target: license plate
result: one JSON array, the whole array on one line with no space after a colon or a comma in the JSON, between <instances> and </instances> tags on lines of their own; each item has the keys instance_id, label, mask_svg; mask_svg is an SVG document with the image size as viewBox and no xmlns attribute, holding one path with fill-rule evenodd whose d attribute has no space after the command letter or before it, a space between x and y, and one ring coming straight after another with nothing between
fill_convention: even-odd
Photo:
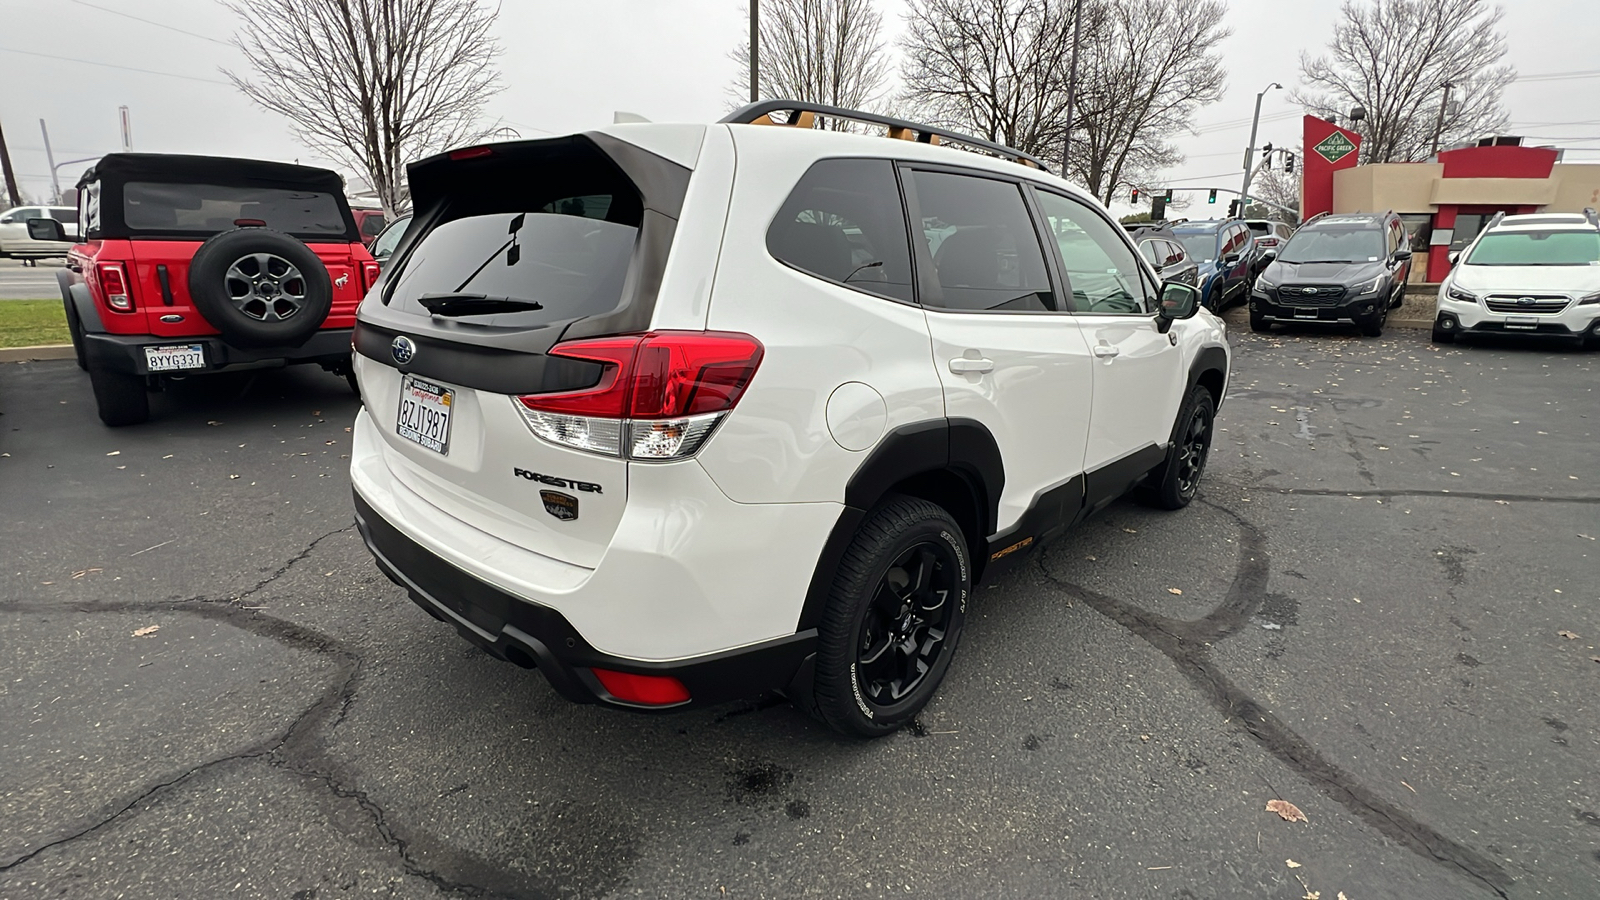
<instances>
[{"instance_id":1,"label":"license plate","mask_svg":"<svg viewBox=\"0 0 1600 900\"><path fill-rule=\"evenodd\" d=\"M450 424L453 399L453 390L413 376L405 375L402 381L396 427L398 435L442 455L448 455Z\"/></svg>"},{"instance_id":2,"label":"license plate","mask_svg":"<svg viewBox=\"0 0 1600 900\"><path fill-rule=\"evenodd\" d=\"M1536 328L1539 321L1537 317L1529 316L1507 316L1505 322L1507 328Z\"/></svg>"},{"instance_id":3,"label":"license plate","mask_svg":"<svg viewBox=\"0 0 1600 900\"><path fill-rule=\"evenodd\" d=\"M200 369L206 367L203 345L198 344L145 347L144 351L148 372L174 371Z\"/></svg>"},{"instance_id":4,"label":"license plate","mask_svg":"<svg viewBox=\"0 0 1600 900\"><path fill-rule=\"evenodd\" d=\"M1315 319L1319 318L1319 311L1314 309L1298 309L1294 311L1295 318L1310 319Z\"/></svg>"}]
</instances>

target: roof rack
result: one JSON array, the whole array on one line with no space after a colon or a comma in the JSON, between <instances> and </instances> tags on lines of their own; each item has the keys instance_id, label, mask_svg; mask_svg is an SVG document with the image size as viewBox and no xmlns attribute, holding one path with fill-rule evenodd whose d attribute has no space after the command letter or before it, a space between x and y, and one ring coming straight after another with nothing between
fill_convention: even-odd
<instances>
[{"instance_id":1,"label":"roof rack","mask_svg":"<svg viewBox=\"0 0 1600 900\"><path fill-rule=\"evenodd\" d=\"M1035 156L1007 146L932 125L871 113L797 100L777 99L749 104L720 119L720 123L775 125L813 129L817 115L886 127L888 137L932 145L950 144L993 155L1048 173L1052 170ZM773 113L786 113L786 118L781 122L773 118Z\"/></svg>"}]
</instances>

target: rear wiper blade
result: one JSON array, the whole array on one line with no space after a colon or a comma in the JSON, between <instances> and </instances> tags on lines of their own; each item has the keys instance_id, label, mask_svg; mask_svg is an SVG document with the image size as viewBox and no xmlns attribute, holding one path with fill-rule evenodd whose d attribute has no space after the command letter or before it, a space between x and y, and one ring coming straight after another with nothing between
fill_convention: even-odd
<instances>
[{"instance_id":1,"label":"rear wiper blade","mask_svg":"<svg viewBox=\"0 0 1600 900\"><path fill-rule=\"evenodd\" d=\"M509 313L540 310L544 307L538 302L514 299L509 297L462 293L431 293L420 296L417 301L432 315L449 317Z\"/></svg>"}]
</instances>

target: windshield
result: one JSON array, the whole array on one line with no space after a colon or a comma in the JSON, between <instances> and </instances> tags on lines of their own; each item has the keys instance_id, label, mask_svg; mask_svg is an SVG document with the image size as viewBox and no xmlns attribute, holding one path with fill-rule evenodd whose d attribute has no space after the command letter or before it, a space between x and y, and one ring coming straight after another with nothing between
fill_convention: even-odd
<instances>
[{"instance_id":1,"label":"windshield","mask_svg":"<svg viewBox=\"0 0 1600 900\"><path fill-rule=\"evenodd\" d=\"M269 228L296 236L342 238L347 234L347 223L339 202L332 193L304 190L183 183L128 182L123 189L124 219L129 230L159 233L188 232L216 232L234 229L238 220L254 220L262 222Z\"/></svg>"},{"instance_id":2,"label":"windshield","mask_svg":"<svg viewBox=\"0 0 1600 900\"><path fill-rule=\"evenodd\" d=\"M1472 250L1466 262L1471 265L1494 266L1571 266L1600 264L1600 232L1588 231L1537 231L1492 233L1484 236Z\"/></svg>"},{"instance_id":3,"label":"windshield","mask_svg":"<svg viewBox=\"0 0 1600 900\"><path fill-rule=\"evenodd\" d=\"M1216 259L1217 238L1214 233L1188 234L1179 233L1177 236L1191 258L1199 262L1206 263L1211 262Z\"/></svg>"},{"instance_id":4,"label":"windshield","mask_svg":"<svg viewBox=\"0 0 1600 900\"><path fill-rule=\"evenodd\" d=\"M611 312L619 303L638 230L636 216L631 224L604 220L611 203L611 196L584 196L555 201L538 210L469 216L435 226L408 254L390 292L390 306L427 316L419 301L424 295L465 293L537 303L546 311L538 317L541 321L557 321Z\"/></svg>"},{"instance_id":5,"label":"windshield","mask_svg":"<svg viewBox=\"0 0 1600 900\"><path fill-rule=\"evenodd\" d=\"M1347 263L1378 262L1386 256L1383 233L1377 229L1364 228L1360 229L1329 229L1301 230L1292 237L1278 257L1284 263Z\"/></svg>"}]
</instances>

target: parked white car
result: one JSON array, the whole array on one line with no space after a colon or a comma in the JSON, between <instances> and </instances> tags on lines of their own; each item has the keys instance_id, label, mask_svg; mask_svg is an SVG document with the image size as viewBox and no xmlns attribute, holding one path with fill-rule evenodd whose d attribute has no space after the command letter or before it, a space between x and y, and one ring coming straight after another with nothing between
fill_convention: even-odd
<instances>
[{"instance_id":1,"label":"parked white car","mask_svg":"<svg viewBox=\"0 0 1600 900\"><path fill-rule=\"evenodd\" d=\"M1455 261L1455 266L1439 288L1438 312L1432 333L1434 342L1450 343L1459 335L1486 334L1532 334L1600 344L1600 217L1592 208L1581 214L1538 214L1496 217Z\"/></svg>"},{"instance_id":2,"label":"parked white car","mask_svg":"<svg viewBox=\"0 0 1600 900\"><path fill-rule=\"evenodd\" d=\"M881 736L907 723L930 698L955 654L973 585L1022 562L1037 545L1142 483L1155 505L1179 509L1196 495L1230 368L1224 329L1188 284L1163 284L1096 199L1017 151L910 122L778 100L749 107L714 125L622 124L572 136L459 149L409 167L416 219L359 312L354 344L362 398L351 457L358 525L378 564L418 605L494 656L537 669L568 699L634 709L684 708L779 690L844 734ZM822 116L863 120L919 141L769 124L796 106ZM978 148L992 157L934 145L933 138Z\"/></svg>"},{"instance_id":3,"label":"parked white car","mask_svg":"<svg viewBox=\"0 0 1600 900\"><path fill-rule=\"evenodd\" d=\"M51 207L25 206L12 208L0 214L0 256L28 260L47 258L65 258L72 245L70 241L66 242L35 240L28 235L27 222L30 218L53 218L67 226L69 232L75 232L77 223L77 209L72 207Z\"/></svg>"}]
</instances>

